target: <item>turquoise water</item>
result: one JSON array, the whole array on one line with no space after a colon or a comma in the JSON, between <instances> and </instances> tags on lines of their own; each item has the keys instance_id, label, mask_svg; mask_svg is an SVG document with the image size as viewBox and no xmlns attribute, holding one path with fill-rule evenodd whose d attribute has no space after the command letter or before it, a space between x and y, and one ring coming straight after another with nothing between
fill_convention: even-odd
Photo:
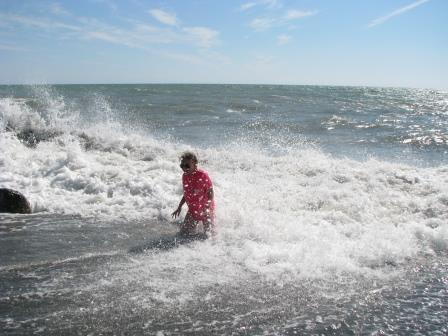
<instances>
[{"instance_id":1,"label":"turquoise water","mask_svg":"<svg viewBox=\"0 0 448 336\"><path fill-rule=\"evenodd\" d=\"M216 85L49 85L41 86L0 86L0 186L20 190L30 200L34 215L0 215L0 329L5 335L52 334L263 335L348 335L352 334L441 335L447 334L448 168L448 92L430 90L354 87ZM160 250L153 247L143 252L139 247L176 234L179 223L170 218L182 195L178 156L187 149L198 153L200 167L208 171L215 185L219 231L217 238Z\"/></svg>"}]
</instances>

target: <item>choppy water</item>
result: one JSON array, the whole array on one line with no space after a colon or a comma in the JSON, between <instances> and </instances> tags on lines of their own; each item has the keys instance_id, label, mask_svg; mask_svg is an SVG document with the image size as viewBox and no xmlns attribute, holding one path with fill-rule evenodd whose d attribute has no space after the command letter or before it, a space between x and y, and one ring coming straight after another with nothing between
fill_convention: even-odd
<instances>
[{"instance_id":1,"label":"choppy water","mask_svg":"<svg viewBox=\"0 0 448 336\"><path fill-rule=\"evenodd\" d=\"M0 86L0 186L20 190L30 199L34 215L0 215L0 329L4 335L50 334L267 335L447 334L448 238L448 93L430 90L346 87L210 85L80 85L72 86ZM219 234L215 239L183 245L173 249L151 249L141 253L130 252L134 248L178 231L170 216L182 195L178 155L188 148L199 153L200 165L210 173L215 185Z\"/></svg>"}]
</instances>

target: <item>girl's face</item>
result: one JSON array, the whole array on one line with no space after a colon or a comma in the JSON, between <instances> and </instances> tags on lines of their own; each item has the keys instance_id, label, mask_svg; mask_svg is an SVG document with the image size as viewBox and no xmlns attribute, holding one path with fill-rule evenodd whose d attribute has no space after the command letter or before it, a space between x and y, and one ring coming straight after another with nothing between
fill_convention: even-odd
<instances>
[{"instance_id":1,"label":"girl's face","mask_svg":"<svg viewBox=\"0 0 448 336\"><path fill-rule=\"evenodd\" d=\"M196 169L197 164L192 161L194 160L188 159L184 159L183 161L182 159L180 166L184 173L189 174L193 173Z\"/></svg>"}]
</instances>

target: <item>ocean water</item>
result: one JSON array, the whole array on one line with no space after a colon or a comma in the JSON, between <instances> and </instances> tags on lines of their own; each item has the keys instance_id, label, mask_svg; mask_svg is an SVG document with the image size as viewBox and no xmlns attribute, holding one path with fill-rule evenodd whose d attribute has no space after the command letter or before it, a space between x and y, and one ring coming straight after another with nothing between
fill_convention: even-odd
<instances>
[{"instance_id":1,"label":"ocean water","mask_svg":"<svg viewBox=\"0 0 448 336\"><path fill-rule=\"evenodd\" d=\"M419 89L352 87L215 85L40 85L32 86L0 86L0 186L19 190L29 199L34 213L30 215L0 214L0 334L5 335L433 335L448 335L448 92ZM214 181L219 235L208 240L160 248L152 243L176 234L179 223L170 218L182 195L179 155L187 149L198 153L201 168L207 170Z\"/></svg>"}]
</instances>

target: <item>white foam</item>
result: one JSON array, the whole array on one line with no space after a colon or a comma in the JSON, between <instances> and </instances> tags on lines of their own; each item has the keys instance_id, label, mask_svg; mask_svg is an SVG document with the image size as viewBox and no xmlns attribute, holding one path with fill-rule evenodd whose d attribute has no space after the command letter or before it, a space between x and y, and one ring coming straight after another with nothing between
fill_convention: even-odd
<instances>
[{"instance_id":1,"label":"white foam","mask_svg":"<svg viewBox=\"0 0 448 336\"><path fill-rule=\"evenodd\" d=\"M397 264L424 252L434 253L447 250L448 171L446 167L422 168L371 160L364 162L334 158L306 146L289 145L274 154L252 143L243 142L217 148L197 149L202 167L208 171L214 180L217 203L217 219L220 230L218 239L193 248L181 248L163 255L143 256L142 264L131 264L126 271L143 279L145 270L160 275L152 278L152 285L160 300L169 300L187 289L258 275L278 281L293 281L300 278L324 277L347 272L368 275L378 275L378 269L387 264ZM13 133L2 130L0 134L0 185L22 191L30 200L35 211L98 217L106 220L127 219L131 225L133 220L152 219L169 220L181 197L181 172L178 166L178 155L189 147L172 142L159 140L148 134L129 132L118 123L105 120L81 129L91 142L87 150L75 124L54 139L39 143L35 149L24 146ZM23 115L36 113L19 103L2 99L1 120L19 120ZM197 266L194 282L190 273L192 264ZM54 127L58 122L49 122L42 127ZM173 279L163 276L174 273Z\"/></svg>"},{"instance_id":2,"label":"white foam","mask_svg":"<svg viewBox=\"0 0 448 336\"><path fill-rule=\"evenodd\" d=\"M247 111L245 110L247 109L232 109L230 108L225 111L228 113L235 113L240 114Z\"/></svg>"},{"instance_id":3,"label":"white foam","mask_svg":"<svg viewBox=\"0 0 448 336\"><path fill-rule=\"evenodd\" d=\"M448 212L447 201L447 168L418 168L372 160L365 162L331 158L315 150L300 149L291 151L288 155L274 157L251 146L233 147L206 150L199 153L207 162L206 168L214 178L218 208L216 212L221 233L217 239L189 247L181 247L172 251L144 255L128 265L116 265L116 277L122 287L124 282L149 296L140 303L151 305L155 302L166 304L188 302L202 289L236 283L252 282L254 278L270 281L278 286L308 279L333 278L343 276L383 277L396 273L394 266L426 253L436 253L447 250L448 239L446 217ZM220 295L207 289L207 296Z\"/></svg>"}]
</instances>

